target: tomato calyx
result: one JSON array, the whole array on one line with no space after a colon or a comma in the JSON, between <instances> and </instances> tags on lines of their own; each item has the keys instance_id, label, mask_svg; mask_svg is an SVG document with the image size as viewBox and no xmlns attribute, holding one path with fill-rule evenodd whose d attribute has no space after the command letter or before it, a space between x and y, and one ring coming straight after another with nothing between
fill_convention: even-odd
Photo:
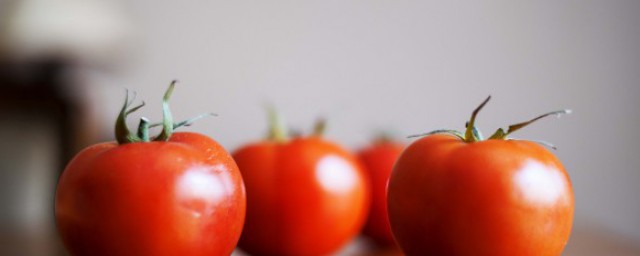
<instances>
[{"instance_id":1,"label":"tomato calyx","mask_svg":"<svg viewBox=\"0 0 640 256\"><path fill-rule=\"evenodd\" d=\"M128 109L131 105L135 99L137 94L134 92L131 100L129 100L129 92L127 89L125 97L125 102L116 120L115 129L115 136L118 144L123 144L133 142L139 142L143 140L141 138L131 133L126 123L126 117L130 114L145 106L145 102L144 101L140 104L135 107Z\"/></svg>"},{"instance_id":2,"label":"tomato calyx","mask_svg":"<svg viewBox=\"0 0 640 256\"><path fill-rule=\"evenodd\" d=\"M171 112L170 113L169 101L175 86L178 80L173 80L164 94L162 103L163 117L162 123L151 124L148 118L141 117L137 132L138 133L132 133L126 124L126 120L129 115L146 105L144 101L140 104L132 108L129 108L135 100L136 95L135 91L131 100L129 100L129 91L127 90L125 98L125 102L116 120L115 129L115 134L118 144L123 144L139 142L162 141L168 141L175 129L184 126L190 126L197 120L207 116L217 116L213 113L207 113L176 123L173 122L173 118ZM158 126L162 126L162 129L160 133L152 139L149 134L149 129Z\"/></svg>"},{"instance_id":3,"label":"tomato calyx","mask_svg":"<svg viewBox=\"0 0 640 256\"><path fill-rule=\"evenodd\" d=\"M569 114L573 111L569 109L563 109L565 110L561 110L549 112L536 117L528 121L522 122L517 124L511 125L508 127L506 132L501 128L500 128L488 139L507 139L507 136L512 133L538 120L548 116L555 116L559 117L561 115L565 114Z\"/></svg>"},{"instance_id":4,"label":"tomato calyx","mask_svg":"<svg viewBox=\"0 0 640 256\"><path fill-rule=\"evenodd\" d=\"M479 141L483 139L480 133L475 126L475 123L476 117L479 112L487 103L491 98L491 96L488 96L472 113L470 120L466 125L466 128L464 140L469 143Z\"/></svg>"},{"instance_id":5,"label":"tomato calyx","mask_svg":"<svg viewBox=\"0 0 640 256\"><path fill-rule=\"evenodd\" d=\"M317 119L314 125L313 130L312 136L322 137L326 131L327 121L326 119L321 117Z\"/></svg>"},{"instance_id":6,"label":"tomato calyx","mask_svg":"<svg viewBox=\"0 0 640 256\"><path fill-rule=\"evenodd\" d=\"M388 144L397 141L397 137L396 134L390 131L379 131L373 138L372 142L374 143L372 144Z\"/></svg>"},{"instance_id":7,"label":"tomato calyx","mask_svg":"<svg viewBox=\"0 0 640 256\"><path fill-rule=\"evenodd\" d=\"M269 130L267 136L267 140L274 141L274 142L283 143L289 140L289 134L287 127L286 127L282 118L278 113L273 106L268 106L268 114Z\"/></svg>"},{"instance_id":8,"label":"tomato calyx","mask_svg":"<svg viewBox=\"0 0 640 256\"><path fill-rule=\"evenodd\" d=\"M471 143L484 140L482 135L475 125L476 116L479 112L488 102L492 96L488 96L472 113L470 120L465 125L465 133L463 134L458 131L445 129L437 130L422 134L408 136L408 138L421 137L436 134L450 134L468 143ZM506 129L500 128L489 137L488 140L510 140L509 135L514 132L538 120L548 116L556 116L558 117L564 114L569 114L573 111L569 109L564 109L546 113L527 121L511 125ZM533 141L555 149L555 146L545 141L533 140Z\"/></svg>"},{"instance_id":9,"label":"tomato calyx","mask_svg":"<svg viewBox=\"0 0 640 256\"><path fill-rule=\"evenodd\" d=\"M281 116L272 105L267 108L268 114L269 129L266 138L269 141L280 143L284 143L288 141L292 138L300 137L304 134L298 130L289 130L286 126ZM326 130L326 118L320 118L315 122L312 133L311 132L310 136L318 137L322 137Z\"/></svg>"}]
</instances>

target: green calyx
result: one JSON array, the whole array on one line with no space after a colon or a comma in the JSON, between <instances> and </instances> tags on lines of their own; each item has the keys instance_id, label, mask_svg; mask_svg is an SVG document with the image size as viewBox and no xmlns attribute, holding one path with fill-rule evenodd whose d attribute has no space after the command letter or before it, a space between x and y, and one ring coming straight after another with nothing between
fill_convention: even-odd
<instances>
[{"instance_id":1,"label":"green calyx","mask_svg":"<svg viewBox=\"0 0 640 256\"><path fill-rule=\"evenodd\" d=\"M468 143L471 143L484 140L482 135L475 125L476 116L480 111L488 102L492 98L489 96L473 111L470 120L466 124L464 134L454 130L437 130L427 133L409 136L409 138L419 137L444 133L453 135ZM509 140L509 135L518 130L538 120L548 116L559 116L565 114L570 114L572 110L566 109L563 110L553 111L536 117L528 121L508 126L506 132L504 128L500 128L492 135L487 139L492 140ZM547 142L541 141L535 141L537 142L555 149L555 146Z\"/></svg>"},{"instance_id":2,"label":"green calyx","mask_svg":"<svg viewBox=\"0 0 640 256\"><path fill-rule=\"evenodd\" d=\"M398 141L396 132L395 131L387 130L379 130L373 138L373 143L376 144L381 144L394 143Z\"/></svg>"},{"instance_id":3,"label":"green calyx","mask_svg":"<svg viewBox=\"0 0 640 256\"><path fill-rule=\"evenodd\" d=\"M268 140L278 142L285 142L289 140L289 136L287 127L286 127L282 118L278 113L273 106L269 106L268 109L269 129L267 137Z\"/></svg>"},{"instance_id":4,"label":"green calyx","mask_svg":"<svg viewBox=\"0 0 640 256\"><path fill-rule=\"evenodd\" d=\"M325 118L318 118L315 123L313 128L313 132L312 135L315 136L321 137L325 134L327 126L327 122Z\"/></svg>"},{"instance_id":5,"label":"green calyx","mask_svg":"<svg viewBox=\"0 0 640 256\"><path fill-rule=\"evenodd\" d=\"M163 117L162 123L151 124L147 118L143 117L141 119L136 133L132 133L126 124L126 120L129 115L134 112L145 106L144 102L132 108L129 108L135 99L136 94L134 92L132 99L129 101L129 92L127 91L125 98L125 103L120 112L117 118L115 126L115 134L118 144L123 144L139 142L164 141L168 141L175 129L184 126L189 126L199 119L208 116L216 116L212 113L206 113L181 122L175 123L173 121L169 106L169 100L172 94L177 81L173 80L164 95L162 103ZM162 130L156 137L150 137L149 133L149 129L158 126L162 126Z\"/></svg>"},{"instance_id":6,"label":"green calyx","mask_svg":"<svg viewBox=\"0 0 640 256\"><path fill-rule=\"evenodd\" d=\"M267 107L268 115L269 129L266 138L270 141L281 143L287 142L290 138L302 136L301 132L295 130L291 130L291 131L287 128L283 119L278 113L273 106ZM313 130L311 136L318 136L320 137L324 135L326 128L326 119L322 118L319 118L314 125Z\"/></svg>"}]
</instances>

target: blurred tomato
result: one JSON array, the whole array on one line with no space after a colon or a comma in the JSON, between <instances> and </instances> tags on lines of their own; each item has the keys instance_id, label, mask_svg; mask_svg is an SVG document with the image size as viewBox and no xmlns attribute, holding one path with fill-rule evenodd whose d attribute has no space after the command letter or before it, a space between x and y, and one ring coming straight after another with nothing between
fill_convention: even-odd
<instances>
[{"instance_id":1,"label":"blurred tomato","mask_svg":"<svg viewBox=\"0 0 640 256\"><path fill-rule=\"evenodd\" d=\"M364 174L356 157L339 146L322 138L318 135L288 139L282 132L272 128L272 139L249 144L237 150L233 155L243 176L247 193L247 214L245 226L239 244L240 248L253 255L326 255L338 250L358 234L365 220L369 203L369 189Z\"/></svg>"},{"instance_id":2,"label":"blurred tomato","mask_svg":"<svg viewBox=\"0 0 640 256\"><path fill-rule=\"evenodd\" d=\"M358 155L365 168L369 178L371 186L372 198L368 219L362 232L373 239L378 245L385 246L391 246L395 245L388 218L387 209L387 187L389 178L396 160L404 149L404 145L384 137L374 141L371 145L361 150Z\"/></svg>"}]
</instances>

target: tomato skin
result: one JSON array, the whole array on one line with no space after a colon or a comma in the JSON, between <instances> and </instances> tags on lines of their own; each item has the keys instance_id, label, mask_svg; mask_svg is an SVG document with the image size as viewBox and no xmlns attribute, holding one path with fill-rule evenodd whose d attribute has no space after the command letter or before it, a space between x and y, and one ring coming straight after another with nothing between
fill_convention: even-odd
<instances>
[{"instance_id":1,"label":"tomato skin","mask_svg":"<svg viewBox=\"0 0 640 256\"><path fill-rule=\"evenodd\" d=\"M55 206L57 227L65 246L71 255L229 255L234 249L241 232L245 215L245 191L237 166L227 152L215 141L203 135L183 132L173 134L169 142L150 142L119 145L115 143L102 143L83 149L66 167L58 183Z\"/></svg>"},{"instance_id":2,"label":"tomato skin","mask_svg":"<svg viewBox=\"0 0 640 256\"><path fill-rule=\"evenodd\" d=\"M388 218L387 209L387 186L394 164L404 149L404 145L400 143L389 141L379 141L361 150L358 155L368 175L371 185L371 191L372 199L368 218L362 233L373 239L378 245L385 246L394 246L395 243Z\"/></svg>"},{"instance_id":3,"label":"tomato skin","mask_svg":"<svg viewBox=\"0 0 640 256\"><path fill-rule=\"evenodd\" d=\"M233 155L241 170L247 190L247 216L244 230L239 243L240 248L252 255L326 255L339 249L359 233L367 213L369 201L369 189L359 162L356 157L334 144L317 137L294 138L288 142L279 143L266 141L248 145L237 150Z\"/></svg>"},{"instance_id":4,"label":"tomato skin","mask_svg":"<svg viewBox=\"0 0 640 256\"><path fill-rule=\"evenodd\" d=\"M574 197L569 177L559 161L546 149L533 142L510 140L491 140L469 143L448 135L432 135L414 142L403 152L395 166L389 183L388 198L389 217L395 237L403 251L409 255L560 255L568 239L571 230L574 210Z\"/></svg>"}]
</instances>

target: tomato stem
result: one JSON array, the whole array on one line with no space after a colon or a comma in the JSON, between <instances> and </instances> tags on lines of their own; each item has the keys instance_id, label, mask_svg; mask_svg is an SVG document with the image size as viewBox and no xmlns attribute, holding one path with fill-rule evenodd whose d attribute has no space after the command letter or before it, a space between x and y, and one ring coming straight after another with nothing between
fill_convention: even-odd
<instances>
[{"instance_id":1,"label":"tomato stem","mask_svg":"<svg viewBox=\"0 0 640 256\"><path fill-rule=\"evenodd\" d=\"M324 134L326 130L326 123L327 123L325 118L319 118L314 125L313 131L312 135L315 136L322 137Z\"/></svg>"},{"instance_id":2,"label":"tomato stem","mask_svg":"<svg viewBox=\"0 0 640 256\"><path fill-rule=\"evenodd\" d=\"M376 136L373 138L374 143L380 144L391 143L395 141L397 137L395 133L389 130L384 130L382 131L378 131Z\"/></svg>"},{"instance_id":3,"label":"tomato stem","mask_svg":"<svg viewBox=\"0 0 640 256\"><path fill-rule=\"evenodd\" d=\"M466 130L464 136L460 132L453 130L436 130L431 132L408 136L408 138L421 137L436 134L440 134L444 133L453 135L468 143L484 140L482 135L475 125L475 120L478 113L487 103L492 97L488 96L472 113L470 120L465 125ZM549 112L536 117L530 120L512 125L509 126L506 131L502 128L500 128L487 139L504 140L509 140L508 135L524 127L525 127L538 120L553 115L559 117L565 114L569 114L573 111L569 109L555 111ZM530 140L551 148L556 150L556 147L552 144L544 141Z\"/></svg>"},{"instance_id":4,"label":"tomato stem","mask_svg":"<svg viewBox=\"0 0 640 256\"><path fill-rule=\"evenodd\" d=\"M459 139L464 140L465 140L463 134L460 132L455 130L441 129L439 130L435 130L430 132L419 134L411 135L406 138L411 138L422 137L437 134L449 134L459 138Z\"/></svg>"},{"instance_id":5,"label":"tomato stem","mask_svg":"<svg viewBox=\"0 0 640 256\"><path fill-rule=\"evenodd\" d=\"M189 126L199 119L209 116L218 116L213 113L206 113L177 123L173 123L173 119L169 107L169 101L177 81L173 80L164 95L162 104L163 116L163 122L161 123L150 124L150 121L146 118L142 117L138 127L137 133L132 133L129 129L126 122L127 116L145 106L144 100L141 104L129 109L135 100L136 96L136 92L132 92L133 96L129 99L129 90L126 91L125 102L116 120L115 129L115 133L116 139L119 144L123 144L137 142L150 142L149 130L150 128L162 125L163 128L159 135L154 138L153 141L167 141L171 136L174 130L182 126Z\"/></svg>"},{"instance_id":6,"label":"tomato stem","mask_svg":"<svg viewBox=\"0 0 640 256\"><path fill-rule=\"evenodd\" d=\"M476 117L479 112L487 103L491 98L491 96L488 96L472 113L470 120L466 125L466 130L464 140L469 143L475 142L480 140L483 139L479 137L479 133L476 127L475 126L475 121Z\"/></svg>"},{"instance_id":7,"label":"tomato stem","mask_svg":"<svg viewBox=\"0 0 640 256\"><path fill-rule=\"evenodd\" d=\"M176 123L173 124L173 128L174 130L180 127L185 126L191 126L196 121L205 117L212 116L217 117L218 115L214 113L204 113L186 120ZM159 126L164 125L164 123L155 123L148 126L151 128Z\"/></svg>"},{"instance_id":8,"label":"tomato stem","mask_svg":"<svg viewBox=\"0 0 640 256\"><path fill-rule=\"evenodd\" d=\"M145 118L146 117L141 117L139 126L138 127L138 132L137 136L144 142L148 142L150 141L149 134L149 127L150 127L149 123L149 119Z\"/></svg>"},{"instance_id":9,"label":"tomato stem","mask_svg":"<svg viewBox=\"0 0 640 256\"><path fill-rule=\"evenodd\" d=\"M170 110L169 105L169 100L172 94L176 84L178 80L173 80L164 95L162 103L163 119L163 128L159 135L153 141L168 141L171 136L173 132L174 127L173 120Z\"/></svg>"},{"instance_id":10,"label":"tomato stem","mask_svg":"<svg viewBox=\"0 0 640 256\"><path fill-rule=\"evenodd\" d=\"M139 142L143 140L136 135L131 132L128 127L126 121L127 116L132 113L143 107L146 104L143 102L139 105L130 109L129 108L134 101L137 93L133 92L133 97L129 101L129 92L127 89L125 97L125 102L116 120L115 129L115 133L116 139L119 144L124 144L132 142Z\"/></svg>"},{"instance_id":11,"label":"tomato stem","mask_svg":"<svg viewBox=\"0 0 640 256\"><path fill-rule=\"evenodd\" d=\"M218 115L215 113L204 113L189 119L176 123L173 125L173 129L175 129L184 126L190 126L198 120L209 116L217 117Z\"/></svg>"},{"instance_id":12,"label":"tomato stem","mask_svg":"<svg viewBox=\"0 0 640 256\"><path fill-rule=\"evenodd\" d=\"M125 96L125 102L116 120L115 129L115 134L118 144L122 144L129 142L126 140L130 132L128 127L126 123L126 115L127 109L130 104L129 99L129 92L127 89Z\"/></svg>"},{"instance_id":13,"label":"tomato stem","mask_svg":"<svg viewBox=\"0 0 640 256\"><path fill-rule=\"evenodd\" d=\"M288 139L288 132L286 127L282 118L278 113L272 105L267 108L268 113L269 125L269 131L266 139L278 142L286 142Z\"/></svg>"},{"instance_id":14,"label":"tomato stem","mask_svg":"<svg viewBox=\"0 0 640 256\"><path fill-rule=\"evenodd\" d=\"M569 109L563 109L565 110L561 110L549 112L536 117L528 121L523 122L509 126L506 132L501 128L500 128L488 139L506 139L508 135L524 127L525 127L534 122L545 117L553 115L559 117L564 114L570 114L572 111Z\"/></svg>"}]
</instances>

